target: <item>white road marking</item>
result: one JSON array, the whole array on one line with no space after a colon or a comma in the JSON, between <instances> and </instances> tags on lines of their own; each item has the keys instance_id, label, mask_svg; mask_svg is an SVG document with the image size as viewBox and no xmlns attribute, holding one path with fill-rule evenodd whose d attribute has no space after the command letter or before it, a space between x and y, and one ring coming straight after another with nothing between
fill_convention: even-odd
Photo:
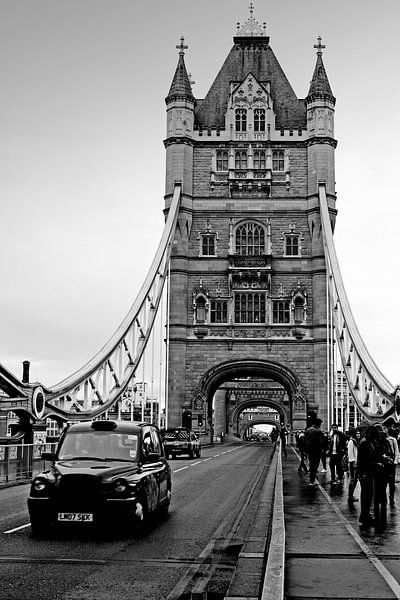
<instances>
[{"instance_id":1,"label":"white road marking","mask_svg":"<svg viewBox=\"0 0 400 600\"><path fill-rule=\"evenodd\" d=\"M216 454L210 457L194 463L190 464L190 467L195 466L203 462L206 462L212 459L221 455L226 454L239 449L242 447L238 446L226 451ZM8 530L2 533L6 534L10 534L26 528L31 526L30 522L26 524L9 530ZM185 466L180 468L173 471L173 473L176 473L189 468L189 466Z\"/></svg>"},{"instance_id":2,"label":"white road marking","mask_svg":"<svg viewBox=\"0 0 400 600\"><path fill-rule=\"evenodd\" d=\"M7 534L12 533L19 530L23 529L30 526L31 524L30 523L23 525L6 531L2 533Z\"/></svg>"}]
</instances>

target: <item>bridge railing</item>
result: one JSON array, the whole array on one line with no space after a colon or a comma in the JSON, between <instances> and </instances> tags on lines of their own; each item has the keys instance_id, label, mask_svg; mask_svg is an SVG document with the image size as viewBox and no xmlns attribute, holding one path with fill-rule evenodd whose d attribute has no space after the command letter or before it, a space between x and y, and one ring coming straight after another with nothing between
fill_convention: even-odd
<instances>
[{"instance_id":1,"label":"bridge railing","mask_svg":"<svg viewBox=\"0 0 400 600\"><path fill-rule=\"evenodd\" d=\"M40 454L45 451L50 452L55 451L56 443L48 443L46 444L20 444L0 445L0 485L17 483L27 481L44 469L44 462Z\"/></svg>"}]
</instances>

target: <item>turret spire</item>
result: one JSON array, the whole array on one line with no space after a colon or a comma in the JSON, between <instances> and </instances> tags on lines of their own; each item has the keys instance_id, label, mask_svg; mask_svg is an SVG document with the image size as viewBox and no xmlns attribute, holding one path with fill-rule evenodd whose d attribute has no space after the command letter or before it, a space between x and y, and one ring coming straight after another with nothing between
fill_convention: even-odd
<instances>
[{"instance_id":1,"label":"turret spire","mask_svg":"<svg viewBox=\"0 0 400 600\"><path fill-rule=\"evenodd\" d=\"M317 44L314 44L314 47L317 51L317 59L313 77L310 84L310 87L307 99L311 99L315 97L324 97L331 100L333 103L335 100L329 82L322 58L322 51L326 46L322 44L322 39L319 35L317 39Z\"/></svg>"},{"instance_id":2,"label":"turret spire","mask_svg":"<svg viewBox=\"0 0 400 600\"><path fill-rule=\"evenodd\" d=\"M184 42L184 38L183 35L180 39L180 44L175 47L179 50L179 56L178 63L172 83L166 100L167 102L177 97L185 97L193 99L193 95L191 87L191 82L187 73L184 59L185 51L188 47Z\"/></svg>"}]
</instances>

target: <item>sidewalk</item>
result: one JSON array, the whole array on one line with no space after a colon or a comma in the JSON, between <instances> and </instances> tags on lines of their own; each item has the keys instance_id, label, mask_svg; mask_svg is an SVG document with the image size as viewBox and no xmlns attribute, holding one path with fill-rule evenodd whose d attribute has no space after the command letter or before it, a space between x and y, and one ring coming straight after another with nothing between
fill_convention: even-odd
<instances>
[{"instance_id":1,"label":"sidewalk","mask_svg":"<svg viewBox=\"0 0 400 600\"><path fill-rule=\"evenodd\" d=\"M396 492L396 508L388 508L388 527L384 533L375 533L375 529L361 530L358 523L359 513L359 502L349 506L347 502L348 478L346 474L343 487L329 485L330 473L318 473L319 487L308 487L309 477L305 474L299 474L297 470L299 461L294 448L288 446L288 458L282 457L283 469L283 485L286 537L285 600L326 600L330 599L353 600L391 600L400 596L400 487ZM359 483L355 491L355 496L360 497Z\"/></svg>"}]
</instances>

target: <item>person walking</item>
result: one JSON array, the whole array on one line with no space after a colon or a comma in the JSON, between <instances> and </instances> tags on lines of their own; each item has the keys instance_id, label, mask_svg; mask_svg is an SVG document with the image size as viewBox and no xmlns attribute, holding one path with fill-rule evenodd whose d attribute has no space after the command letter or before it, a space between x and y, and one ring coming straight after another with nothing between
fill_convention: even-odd
<instances>
[{"instance_id":1,"label":"person walking","mask_svg":"<svg viewBox=\"0 0 400 600\"><path fill-rule=\"evenodd\" d=\"M397 439L397 432L394 428L390 428L387 433L387 440L391 448L391 456L393 457L394 461L392 465L388 465L388 474L389 496L389 503L391 507L395 506L395 501L394 497L395 493L396 473L396 467L399 461L400 456L398 444Z\"/></svg>"},{"instance_id":2,"label":"person walking","mask_svg":"<svg viewBox=\"0 0 400 600\"><path fill-rule=\"evenodd\" d=\"M323 434L320 428L322 421L320 418L315 418L311 425L305 430L305 446L309 460L309 478L310 476L309 486L315 486L319 484L316 480L316 475L321 456L323 445Z\"/></svg>"},{"instance_id":3,"label":"person walking","mask_svg":"<svg viewBox=\"0 0 400 600\"><path fill-rule=\"evenodd\" d=\"M283 425L282 424L279 435L280 436L282 451L285 457L287 457L287 438L288 432L285 426Z\"/></svg>"},{"instance_id":4,"label":"person walking","mask_svg":"<svg viewBox=\"0 0 400 600\"><path fill-rule=\"evenodd\" d=\"M377 432L375 465L374 478L374 506L375 528L382 530L387 526L387 489L392 468L394 464L394 454L387 437L387 428L380 424L373 425Z\"/></svg>"},{"instance_id":5,"label":"person walking","mask_svg":"<svg viewBox=\"0 0 400 600\"><path fill-rule=\"evenodd\" d=\"M360 514L359 518L360 526L365 528L370 527L374 524L374 519L371 513L371 507L374 491L374 475L376 467L377 457L377 447L379 434L375 427L372 425L366 429L365 433L358 446L357 461L357 470L359 477L361 489L360 500Z\"/></svg>"},{"instance_id":6,"label":"person walking","mask_svg":"<svg viewBox=\"0 0 400 600\"><path fill-rule=\"evenodd\" d=\"M329 441L328 451L330 472L331 472L331 479L329 483L336 484L341 484L343 480L343 468L342 463L343 457L346 451L346 436L338 429L338 425L335 422L331 427L331 435Z\"/></svg>"},{"instance_id":7,"label":"person walking","mask_svg":"<svg viewBox=\"0 0 400 600\"><path fill-rule=\"evenodd\" d=\"M297 447L299 451L300 455L300 463L298 469L299 473L303 471L308 474L307 459L307 455L305 443L305 434L304 430L300 430L296 435L296 439Z\"/></svg>"},{"instance_id":8,"label":"person walking","mask_svg":"<svg viewBox=\"0 0 400 600\"><path fill-rule=\"evenodd\" d=\"M349 440L347 446L347 452L349 472L348 500L348 503L351 504L355 502L358 502L358 498L354 498L354 491L358 481L357 463L358 447L359 442L361 438L361 434L359 430L351 429L349 432Z\"/></svg>"},{"instance_id":9,"label":"person walking","mask_svg":"<svg viewBox=\"0 0 400 600\"><path fill-rule=\"evenodd\" d=\"M327 454L329 446L329 436L327 431L325 430L321 430L323 434L323 445L321 455L321 459L322 467L320 471L322 473L326 473L327 469Z\"/></svg>"}]
</instances>

